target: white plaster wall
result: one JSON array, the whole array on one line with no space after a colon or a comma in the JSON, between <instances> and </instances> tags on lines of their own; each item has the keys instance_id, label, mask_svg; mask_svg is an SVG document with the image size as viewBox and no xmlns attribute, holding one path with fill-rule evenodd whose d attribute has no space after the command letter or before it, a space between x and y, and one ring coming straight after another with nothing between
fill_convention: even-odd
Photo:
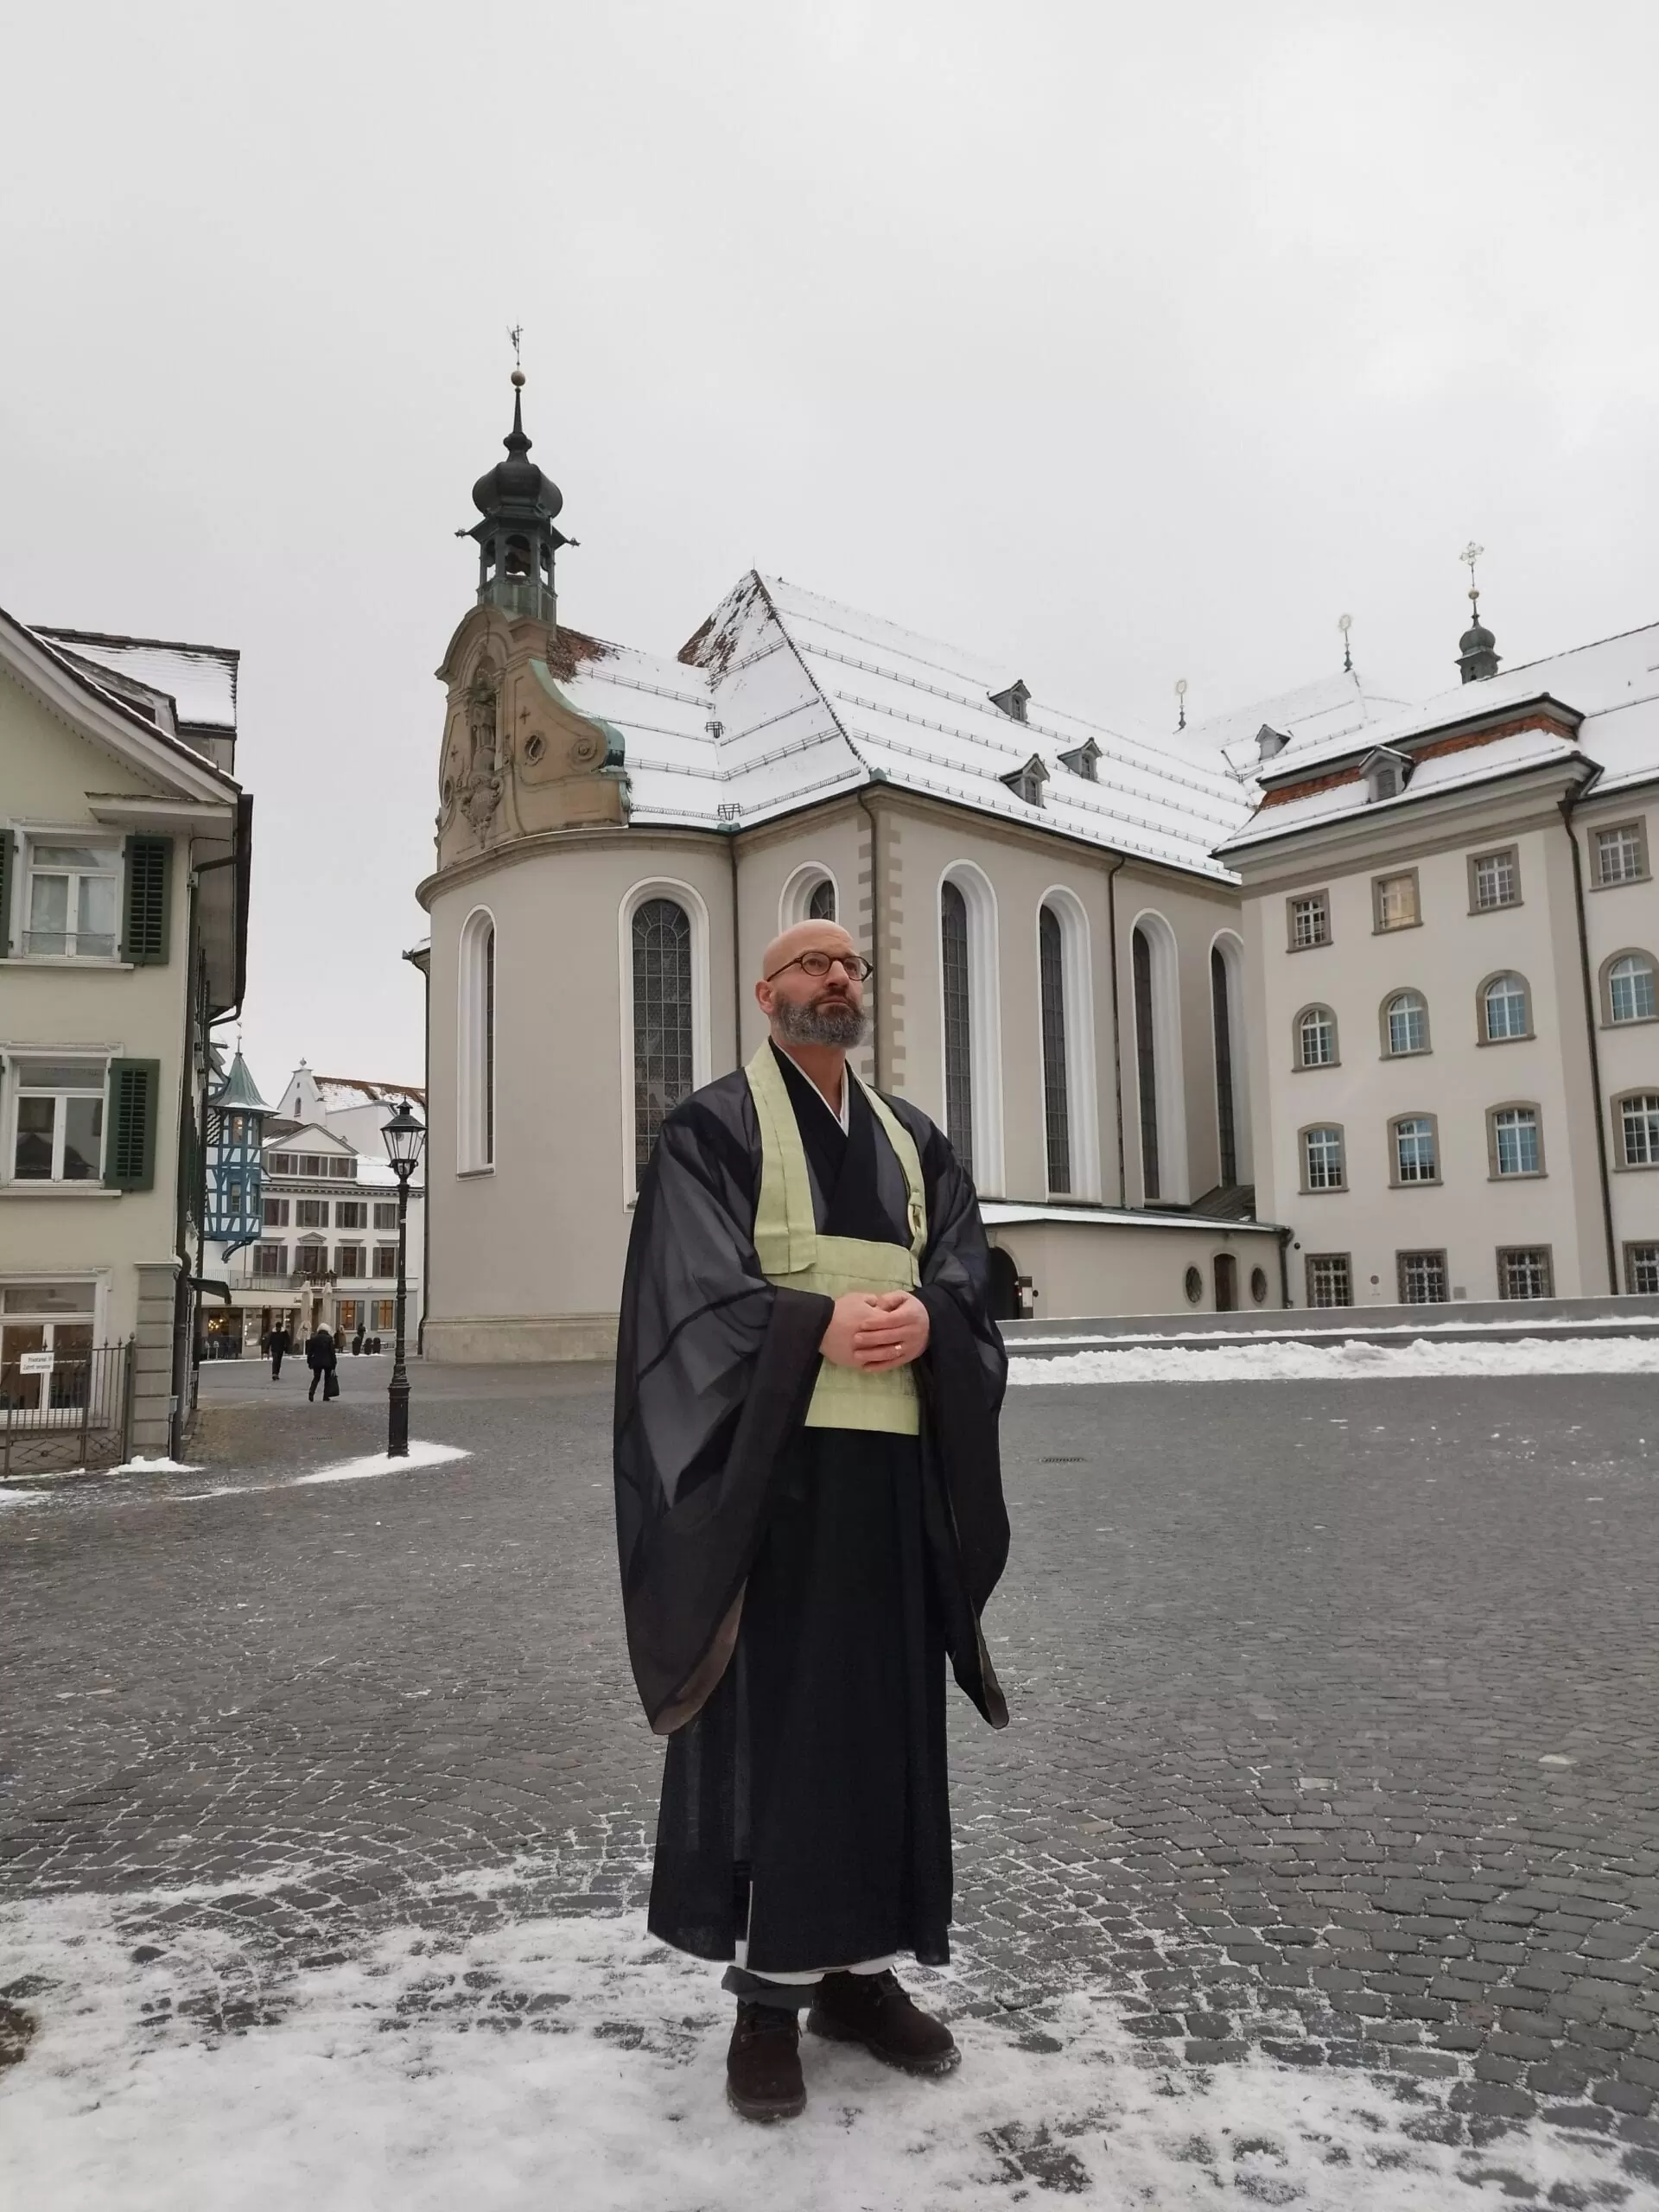
<instances>
[{"instance_id":1,"label":"white plaster wall","mask_svg":"<svg viewBox=\"0 0 1659 2212\"><path fill-rule=\"evenodd\" d=\"M1215 1260L1219 1252L1231 1253L1237 1265L1239 1309L1249 1312L1281 1308L1278 1240L1270 1231L1243 1227L1227 1232L1207 1224L1179 1227L1033 1223L995 1228L990 1241L1008 1253L1020 1274L1031 1276L1036 1296L1033 1318L1054 1321L1114 1314L1162 1314L1216 1311ZM1184 1277L1192 1265L1203 1275L1203 1294L1195 1304L1186 1297ZM1252 1274L1259 1268L1266 1278L1266 1295L1260 1302L1252 1295Z\"/></svg>"},{"instance_id":2,"label":"white plaster wall","mask_svg":"<svg viewBox=\"0 0 1659 2212\"><path fill-rule=\"evenodd\" d=\"M0 961L0 1045L46 1051L94 1048L112 1056L155 1058L161 1065L153 1188L146 1192L114 1192L80 1185L46 1191L0 1180L0 1274L13 1278L94 1274L100 1281L98 1339L107 1342L131 1336L137 1323L138 1264L169 1265L175 1258L175 1199L182 1046L188 976L189 841L175 839L170 912L171 957L166 963L141 966ZM0 671L0 823L72 828L109 837L87 812L87 791L154 794L124 765L49 715L14 680ZM22 868L14 868L14 918L22 907Z\"/></svg>"},{"instance_id":3,"label":"white plaster wall","mask_svg":"<svg viewBox=\"0 0 1659 2212\"><path fill-rule=\"evenodd\" d=\"M627 893L644 880L684 883L702 897L709 916L707 976L711 1075L733 1066L731 884L724 841L641 832L586 834L441 888L433 898L431 969L432 1071L427 1186L432 1213L432 1255L428 1287L428 1350L441 1357L543 1357L604 1351L611 1340L632 1213L625 1177L632 1147L632 1090L623 1067L620 915ZM482 904L496 921L495 1166L481 1174L457 1173L455 1037L457 944L467 915Z\"/></svg>"},{"instance_id":4,"label":"white plaster wall","mask_svg":"<svg viewBox=\"0 0 1659 2212\"><path fill-rule=\"evenodd\" d=\"M1516 830L1495 815L1453 849L1409 855L1376 855L1339 873L1313 866L1304 879L1278 880L1249 899L1249 942L1260 979L1257 1096L1265 1096L1271 1148L1258 1147L1260 1211L1294 1223L1300 1249L1293 1266L1293 1298L1302 1301L1306 1252L1350 1252L1357 1303L1394 1302L1398 1251L1445 1249L1451 1283L1475 1300L1496 1297L1499 1246L1549 1244L1559 1296L1604 1290L1605 1283L1569 849L1559 822ZM1540 1106L1547 1173L1540 1180L1494 1181L1488 1165L1486 1108L1515 1100ZM1525 976L1532 995L1534 1038L1500 1044L1480 1043L1476 996L1484 979L1506 968ZM1390 1187L1389 1122L1407 1112L1438 1117L1441 1184ZM1484 914L1469 912L1467 854L1510 842L1518 849L1523 903ZM1298 1132L1325 1121L1344 1127L1349 1188L1342 1192L1302 1192ZM1431 1052L1392 1060L1381 1052L1380 1007L1392 992L1417 988L1429 1005ZM1373 927L1371 878L1408 864L1418 867L1422 925L1380 934ZM1330 1005L1338 1015L1339 1065L1313 1071L1296 1067L1293 1029L1298 1012L1313 1002ZM1331 893L1332 942L1307 951L1287 950L1287 897L1323 887Z\"/></svg>"}]
</instances>

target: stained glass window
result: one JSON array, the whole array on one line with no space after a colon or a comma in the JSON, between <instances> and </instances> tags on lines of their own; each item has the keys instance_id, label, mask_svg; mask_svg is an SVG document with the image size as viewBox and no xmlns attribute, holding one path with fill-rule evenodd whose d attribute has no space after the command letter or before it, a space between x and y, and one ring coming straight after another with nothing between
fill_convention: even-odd
<instances>
[{"instance_id":1,"label":"stained glass window","mask_svg":"<svg viewBox=\"0 0 1659 2212\"><path fill-rule=\"evenodd\" d=\"M634 1116L637 1181L644 1178L663 1120L693 1089L691 930L686 911L672 899L658 898L643 901L632 918Z\"/></svg>"},{"instance_id":2,"label":"stained glass window","mask_svg":"<svg viewBox=\"0 0 1659 2212\"><path fill-rule=\"evenodd\" d=\"M941 953L943 983L947 1134L967 1173L972 1173L972 1128L973 1117L969 920L965 899L957 885L946 881L941 891Z\"/></svg>"},{"instance_id":3,"label":"stained glass window","mask_svg":"<svg viewBox=\"0 0 1659 2212\"><path fill-rule=\"evenodd\" d=\"M1228 982L1224 957L1218 948L1211 947L1211 963L1219 1142L1220 1181L1228 1187L1238 1181L1233 1061Z\"/></svg>"},{"instance_id":4,"label":"stained glass window","mask_svg":"<svg viewBox=\"0 0 1659 2212\"><path fill-rule=\"evenodd\" d=\"M1063 935L1060 921L1051 907L1044 906L1039 912L1039 939L1045 1112L1048 1190L1055 1193L1070 1193L1071 1176Z\"/></svg>"},{"instance_id":5,"label":"stained glass window","mask_svg":"<svg viewBox=\"0 0 1659 2212\"><path fill-rule=\"evenodd\" d=\"M1144 1202L1155 1203L1160 1195L1159 1147L1156 1052L1154 1032L1151 950L1144 931L1137 928L1132 937L1132 964Z\"/></svg>"}]
</instances>

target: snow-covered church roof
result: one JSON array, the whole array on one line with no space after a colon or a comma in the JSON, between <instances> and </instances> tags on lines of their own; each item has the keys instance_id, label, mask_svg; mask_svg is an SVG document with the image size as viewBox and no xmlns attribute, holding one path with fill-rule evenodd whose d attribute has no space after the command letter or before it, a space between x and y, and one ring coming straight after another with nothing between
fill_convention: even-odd
<instances>
[{"instance_id":1,"label":"snow-covered church roof","mask_svg":"<svg viewBox=\"0 0 1659 2212\"><path fill-rule=\"evenodd\" d=\"M881 780L1006 820L1025 822L1114 850L1224 881L1231 873L1211 855L1248 817L1251 797L1208 742L1154 733L1122 716L1092 720L1027 690L1020 719L994 702L1021 682L1022 669L918 635L789 583L750 572L673 659L587 639L578 643L573 673L558 686L578 712L612 726L623 740L635 823L745 827ZM1034 760L1044 772L1020 791L1010 784Z\"/></svg>"}]
</instances>

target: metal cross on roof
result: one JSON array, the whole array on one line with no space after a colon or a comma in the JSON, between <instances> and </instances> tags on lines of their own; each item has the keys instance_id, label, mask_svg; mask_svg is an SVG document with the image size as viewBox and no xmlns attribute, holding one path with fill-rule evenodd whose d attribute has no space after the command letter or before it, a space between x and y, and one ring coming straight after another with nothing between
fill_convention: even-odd
<instances>
[{"instance_id":1,"label":"metal cross on roof","mask_svg":"<svg viewBox=\"0 0 1659 2212\"><path fill-rule=\"evenodd\" d=\"M1476 563L1484 555L1484 548L1471 539L1459 557L1468 566L1471 575L1471 585L1468 595L1477 607L1479 596L1476 575Z\"/></svg>"}]
</instances>

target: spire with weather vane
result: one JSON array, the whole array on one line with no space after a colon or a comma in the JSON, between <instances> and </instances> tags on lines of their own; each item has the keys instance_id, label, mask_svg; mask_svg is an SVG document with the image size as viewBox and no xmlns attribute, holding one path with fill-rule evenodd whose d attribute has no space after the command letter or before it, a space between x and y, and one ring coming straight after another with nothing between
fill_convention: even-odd
<instances>
[{"instance_id":1,"label":"spire with weather vane","mask_svg":"<svg viewBox=\"0 0 1659 2212\"><path fill-rule=\"evenodd\" d=\"M1476 565L1485 549L1471 540L1459 557L1468 566L1471 581L1467 593L1471 604L1471 625L1459 640L1459 662L1464 683L1497 675L1499 663L1494 634L1481 622L1479 613L1479 592L1476 577Z\"/></svg>"}]
</instances>

